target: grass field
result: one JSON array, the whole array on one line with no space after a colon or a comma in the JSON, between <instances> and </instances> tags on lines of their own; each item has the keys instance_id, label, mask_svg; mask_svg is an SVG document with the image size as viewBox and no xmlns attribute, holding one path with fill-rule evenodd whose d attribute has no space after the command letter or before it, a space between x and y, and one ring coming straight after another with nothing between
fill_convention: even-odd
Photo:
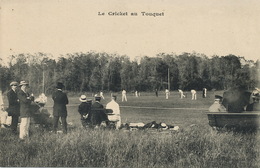
<instances>
[{"instance_id":1,"label":"grass field","mask_svg":"<svg viewBox=\"0 0 260 168\"><path fill-rule=\"evenodd\" d=\"M191 101L191 95L184 99L180 99L178 92L172 92L167 101L162 93L158 98L152 93L141 93L141 97L136 97L128 95L128 102L121 102L121 97L118 93L118 102L121 107L121 112L122 122L143 122L145 123L153 121L179 126L181 130L173 132L155 132L145 131L101 130L85 130L81 128L80 117L77 111L77 107L80 103L78 99L81 94L68 94L70 103L67 107L68 109L68 122L73 124L69 128L68 135L58 134L54 134L47 131L43 131L38 128L31 127L31 135L29 139L24 142L20 142L17 135L12 135L8 129L0 129L0 136L1 140L0 147L0 166L3 167L76 167L251 167L260 167L260 155L259 134L255 133L247 133L217 132L210 127L205 113L214 100L214 94L218 94L222 95L222 92L209 92L207 98L202 98L201 93L197 93L197 100ZM46 107L51 113L52 109L52 102L49 97ZM109 94L105 94L105 99L101 101L105 106L109 101Z\"/></svg>"}]
</instances>

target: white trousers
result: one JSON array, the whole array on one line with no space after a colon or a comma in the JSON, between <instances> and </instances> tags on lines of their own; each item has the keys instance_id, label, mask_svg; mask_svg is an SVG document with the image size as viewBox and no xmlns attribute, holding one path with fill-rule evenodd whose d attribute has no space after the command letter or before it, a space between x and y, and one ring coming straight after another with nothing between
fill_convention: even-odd
<instances>
[{"instance_id":1,"label":"white trousers","mask_svg":"<svg viewBox=\"0 0 260 168\"><path fill-rule=\"evenodd\" d=\"M20 139L24 139L26 136L29 137L29 131L30 121L30 117L25 117L21 118L20 128L20 132L19 137Z\"/></svg>"},{"instance_id":2,"label":"white trousers","mask_svg":"<svg viewBox=\"0 0 260 168\"><path fill-rule=\"evenodd\" d=\"M182 92L181 94L181 99L184 98L185 98L185 96Z\"/></svg>"},{"instance_id":3,"label":"white trousers","mask_svg":"<svg viewBox=\"0 0 260 168\"><path fill-rule=\"evenodd\" d=\"M169 97L169 93L166 93L166 99L170 98Z\"/></svg>"},{"instance_id":4,"label":"white trousers","mask_svg":"<svg viewBox=\"0 0 260 168\"><path fill-rule=\"evenodd\" d=\"M124 100L127 101L127 98L125 94L123 94L122 97L122 103Z\"/></svg>"},{"instance_id":5,"label":"white trousers","mask_svg":"<svg viewBox=\"0 0 260 168\"><path fill-rule=\"evenodd\" d=\"M116 121L116 129L119 129L121 125L121 117L118 115L108 115L108 119L111 121Z\"/></svg>"},{"instance_id":6,"label":"white trousers","mask_svg":"<svg viewBox=\"0 0 260 168\"><path fill-rule=\"evenodd\" d=\"M192 94L192 100L196 100L196 94Z\"/></svg>"},{"instance_id":7,"label":"white trousers","mask_svg":"<svg viewBox=\"0 0 260 168\"><path fill-rule=\"evenodd\" d=\"M12 117L7 115L9 114L5 111L2 111L1 109L0 116L0 122L1 124L5 124L10 126L11 125Z\"/></svg>"}]
</instances>

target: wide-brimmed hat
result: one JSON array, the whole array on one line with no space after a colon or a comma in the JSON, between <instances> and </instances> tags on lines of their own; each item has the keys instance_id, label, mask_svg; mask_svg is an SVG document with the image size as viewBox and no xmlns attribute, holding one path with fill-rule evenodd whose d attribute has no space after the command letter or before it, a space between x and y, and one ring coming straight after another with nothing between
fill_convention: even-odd
<instances>
[{"instance_id":1,"label":"wide-brimmed hat","mask_svg":"<svg viewBox=\"0 0 260 168\"><path fill-rule=\"evenodd\" d=\"M18 82L14 81L10 83L10 86L18 86Z\"/></svg>"},{"instance_id":2,"label":"wide-brimmed hat","mask_svg":"<svg viewBox=\"0 0 260 168\"><path fill-rule=\"evenodd\" d=\"M82 102L87 102L87 97L85 95L80 95L82 96L78 99Z\"/></svg>"},{"instance_id":3,"label":"wide-brimmed hat","mask_svg":"<svg viewBox=\"0 0 260 168\"><path fill-rule=\"evenodd\" d=\"M26 85L29 86L29 83L28 83L24 81L20 81L19 87L20 86Z\"/></svg>"},{"instance_id":4,"label":"wide-brimmed hat","mask_svg":"<svg viewBox=\"0 0 260 168\"><path fill-rule=\"evenodd\" d=\"M63 89L64 87L63 83L59 82L57 82L56 88L59 89Z\"/></svg>"}]
</instances>

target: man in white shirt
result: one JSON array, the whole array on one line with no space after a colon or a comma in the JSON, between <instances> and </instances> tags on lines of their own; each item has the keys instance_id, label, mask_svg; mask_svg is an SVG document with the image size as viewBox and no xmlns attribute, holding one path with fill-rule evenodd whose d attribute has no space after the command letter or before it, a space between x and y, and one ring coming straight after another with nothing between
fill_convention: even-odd
<instances>
[{"instance_id":1,"label":"man in white shirt","mask_svg":"<svg viewBox=\"0 0 260 168\"><path fill-rule=\"evenodd\" d=\"M169 91L168 89L165 90L166 98L167 100L169 97L170 92Z\"/></svg>"},{"instance_id":2,"label":"man in white shirt","mask_svg":"<svg viewBox=\"0 0 260 168\"><path fill-rule=\"evenodd\" d=\"M109 114L108 115L109 122L110 121L116 122L116 129L120 129L119 128L121 125L120 109L119 105L116 101L116 96L112 96L111 99L111 101L106 105L106 109L111 109L113 112Z\"/></svg>"},{"instance_id":3,"label":"man in white shirt","mask_svg":"<svg viewBox=\"0 0 260 168\"><path fill-rule=\"evenodd\" d=\"M126 92L126 90L123 90L122 93L122 102L125 101L127 101Z\"/></svg>"}]
</instances>

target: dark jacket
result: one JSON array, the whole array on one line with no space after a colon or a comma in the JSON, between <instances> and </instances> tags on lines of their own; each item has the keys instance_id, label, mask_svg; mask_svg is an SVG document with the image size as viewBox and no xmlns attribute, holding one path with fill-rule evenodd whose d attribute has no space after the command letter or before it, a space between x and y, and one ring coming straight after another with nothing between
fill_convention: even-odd
<instances>
[{"instance_id":1,"label":"dark jacket","mask_svg":"<svg viewBox=\"0 0 260 168\"><path fill-rule=\"evenodd\" d=\"M31 102L32 102L30 98L29 100L29 93L25 93L24 91L20 90L19 90L17 94L20 104L20 117L31 117Z\"/></svg>"},{"instance_id":2,"label":"dark jacket","mask_svg":"<svg viewBox=\"0 0 260 168\"><path fill-rule=\"evenodd\" d=\"M12 90L11 88L7 93L8 103L9 101L9 106L7 112L8 110L8 115L11 116L20 116L20 105L17 94L18 90L16 92Z\"/></svg>"},{"instance_id":3,"label":"dark jacket","mask_svg":"<svg viewBox=\"0 0 260 168\"><path fill-rule=\"evenodd\" d=\"M78 112L82 115L86 115L90 113L91 108L91 104L87 102L82 102L78 107Z\"/></svg>"},{"instance_id":4,"label":"dark jacket","mask_svg":"<svg viewBox=\"0 0 260 168\"><path fill-rule=\"evenodd\" d=\"M105 112L105 110L102 104L98 102L95 102L91 107L91 121L93 125L100 125L102 121L108 121L108 118Z\"/></svg>"},{"instance_id":5,"label":"dark jacket","mask_svg":"<svg viewBox=\"0 0 260 168\"><path fill-rule=\"evenodd\" d=\"M52 98L54 102L53 111L53 116L59 116L66 117L67 115L67 110L66 105L69 103L68 98L66 94L67 93L65 93L60 90L57 90L53 93Z\"/></svg>"}]
</instances>

